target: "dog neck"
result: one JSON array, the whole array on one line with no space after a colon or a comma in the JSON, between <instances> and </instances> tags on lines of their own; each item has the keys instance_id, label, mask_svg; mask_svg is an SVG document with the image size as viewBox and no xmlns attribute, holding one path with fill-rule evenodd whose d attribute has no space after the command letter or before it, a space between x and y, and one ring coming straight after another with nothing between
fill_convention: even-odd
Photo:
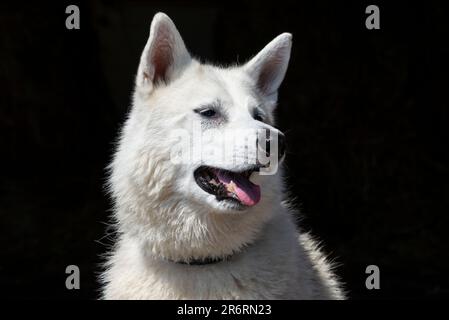
<instances>
[{"instance_id":1,"label":"dog neck","mask_svg":"<svg viewBox=\"0 0 449 320\"><path fill-rule=\"evenodd\" d=\"M229 261L234 256L232 255L234 254L223 257L206 257L201 259L197 259L179 260L173 261L175 260L167 260L169 261L177 264L188 265L200 266L201 265L207 265L216 264L222 262Z\"/></svg>"},{"instance_id":2,"label":"dog neck","mask_svg":"<svg viewBox=\"0 0 449 320\"><path fill-rule=\"evenodd\" d=\"M156 207L149 208L145 206L150 202L136 200L131 202L146 205L135 208L128 208L128 202L123 203L123 207L117 209L117 214L120 219L120 228L121 233L137 241L142 251L149 260L164 260L174 265L207 265L229 260L242 251L246 251L248 246L259 238L262 230L268 221L273 217L273 213L280 212L273 197L265 197L261 203L261 208L250 208L247 212L236 214L225 214L218 212L201 211L205 208L173 199L168 203L158 199L157 203L164 203Z\"/></svg>"}]
</instances>

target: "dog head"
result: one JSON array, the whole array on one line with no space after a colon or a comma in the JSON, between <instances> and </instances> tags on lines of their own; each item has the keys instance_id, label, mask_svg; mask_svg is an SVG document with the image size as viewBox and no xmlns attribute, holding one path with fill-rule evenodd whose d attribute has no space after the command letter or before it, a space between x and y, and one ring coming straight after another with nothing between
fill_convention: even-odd
<instances>
[{"instance_id":1,"label":"dog head","mask_svg":"<svg viewBox=\"0 0 449 320\"><path fill-rule=\"evenodd\" d=\"M284 151L284 135L274 127L274 110L276 105L278 89L287 70L291 47L291 34L285 33L278 36L249 61L243 65L224 68L202 63L191 57L177 29L169 17L159 12L152 21L150 35L141 57L136 78L133 106L123 130L118 149L112 164L111 187L117 205L126 207L128 218L131 211L138 211L137 215L146 216L142 225L166 224L170 216L175 221L190 219L210 219L210 215L254 215L254 226L267 219L273 203L280 201L281 187L280 177L277 173L277 163L282 160ZM146 218L153 215L151 222Z\"/></svg>"}]
</instances>

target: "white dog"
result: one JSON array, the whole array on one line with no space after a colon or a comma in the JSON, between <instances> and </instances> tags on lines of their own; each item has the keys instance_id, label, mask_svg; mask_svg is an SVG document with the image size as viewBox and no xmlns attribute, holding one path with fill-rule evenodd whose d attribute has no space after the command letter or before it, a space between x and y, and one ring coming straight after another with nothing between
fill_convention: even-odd
<instances>
[{"instance_id":1,"label":"white dog","mask_svg":"<svg viewBox=\"0 0 449 320\"><path fill-rule=\"evenodd\" d=\"M109 186L115 204L114 215L117 224L118 240L108 259L102 278L104 283L103 298L108 299L343 299L344 295L329 265L309 235L298 233L291 210L282 202L284 195L281 173L274 171L262 174L261 170L268 167L256 158L261 148L267 154L271 154L266 142L272 143L271 135L277 138L273 147L283 160L283 135L272 126L278 90L286 72L291 50L291 34L285 33L278 36L245 65L224 68L198 62L189 54L179 33L170 18L162 13L157 13L152 21L149 39L143 51L138 70L132 108L122 132L111 168ZM213 152L190 161L173 161L173 148L179 144L179 134L172 134L182 129L190 145L200 144L217 149L223 148L215 140L195 138L194 130L219 132L213 136L223 138L228 132L246 132L223 140L228 145L233 141L227 158L213 156ZM269 136L260 144L260 129Z\"/></svg>"}]
</instances>

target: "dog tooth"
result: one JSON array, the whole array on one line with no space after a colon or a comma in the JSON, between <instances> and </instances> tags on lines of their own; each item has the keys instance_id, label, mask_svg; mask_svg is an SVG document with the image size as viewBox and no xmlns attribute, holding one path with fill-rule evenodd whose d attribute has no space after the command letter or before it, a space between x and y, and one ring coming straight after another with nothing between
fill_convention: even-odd
<instances>
[{"instance_id":1,"label":"dog tooth","mask_svg":"<svg viewBox=\"0 0 449 320\"><path fill-rule=\"evenodd\" d=\"M235 193L236 187L236 185L232 179L229 184L226 187L229 192L234 193Z\"/></svg>"}]
</instances>

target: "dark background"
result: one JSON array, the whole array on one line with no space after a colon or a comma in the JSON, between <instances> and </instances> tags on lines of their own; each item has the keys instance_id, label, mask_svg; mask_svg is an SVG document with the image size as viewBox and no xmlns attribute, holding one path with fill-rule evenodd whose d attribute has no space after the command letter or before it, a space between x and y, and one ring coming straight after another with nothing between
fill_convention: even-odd
<instances>
[{"instance_id":1,"label":"dark background","mask_svg":"<svg viewBox=\"0 0 449 320\"><path fill-rule=\"evenodd\" d=\"M99 286L96 280L102 255L111 241L106 225L111 205L104 191L105 168L113 152L113 142L128 110L134 75L142 49L146 42L152 15L163 10L174 20L191 52L208 61L220 63L244 62L278 34L285 31L293 32L294 42L290 66L280 93L278 124L288 138L287 172L290 193L304 216L303 227L322 239L325 251L342 265L336 269L353 299L449 297L448 221L449 170L447 149L449 28L446 8L439 2L423 2L419 5L405 2L354 2L252 1L227 2L193 1L68 2L60 4L40 1L27 4L16 1L0 4L0 244L0 294L8 298L97 298ZM76 264L81 268L81 290L65 290L65 266ZM381 290L365 289L365 267L371 264L379 265L381 272ZM365 25L365 7L373 3L380 7L381 30L366 30ZM67 30L65 8L67 4L78 4L81 12L81 30Z\"/></svg>"}]
</instances>

